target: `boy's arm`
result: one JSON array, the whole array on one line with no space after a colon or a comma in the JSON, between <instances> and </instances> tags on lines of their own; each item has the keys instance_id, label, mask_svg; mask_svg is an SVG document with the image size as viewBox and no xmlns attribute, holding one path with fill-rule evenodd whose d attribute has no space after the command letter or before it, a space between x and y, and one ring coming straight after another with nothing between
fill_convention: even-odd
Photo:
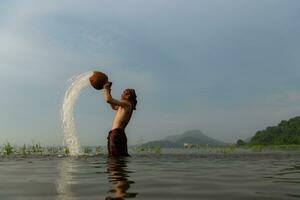
<instances>
[{"instance_id":1,"label":"boy's arm","mask_svg":"<svg viewBox=\"0 0 300 200\"><path fill-rule=\"evenodd\" d=\"M111 103L109 103L112 109L114 110L118 110L118 107L120 107Z\"/></svg>"},{"instance_id":2,"label":"boy's arm","mask_svg":"<svg viewBox=\"0 0 300 200\"><path fill-rule=\"evenodd\" d=\"M107 101L107 98L108 100L111 96L111 88L110 90L111 83L109 87L108 86L104 86L104 96L106 100L106 102L110 104L110 105L113 110L117 110L119 106L116 105Z\"/></svg>"},{"instance_id":3,"label":"boy's arm","mask_svg":"<svg viewBox=\"0 0 300 200\"><path fill-rule=\"evenodd\" d=\"M120 106L125 108L126 107L130 107L130 104L128 102L124 101L120 101L113 98L112 97L110 93L111 89L110 90L111 85L110 83L106 83L104 86L104 97L106 102L110 104L113 109L117 109L116 107Z\"/></svg>"}]
</instances>

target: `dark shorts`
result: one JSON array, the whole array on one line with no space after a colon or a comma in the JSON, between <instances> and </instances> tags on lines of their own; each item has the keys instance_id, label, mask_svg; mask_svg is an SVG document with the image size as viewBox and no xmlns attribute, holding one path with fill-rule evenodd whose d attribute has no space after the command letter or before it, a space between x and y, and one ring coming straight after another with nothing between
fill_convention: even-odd
<instances>
[{"instance_id":1,"label":"dark shorts","mask_svg":"<svg viewBox=\"0 0 300 200\"><path fill-rule=\"evenodd\" d=\"M118 128L110 131L107 138L108 140L107 149L108 147L108 156L129 156L127 146L127 139L124 129Z\"/></svg>"}]
</instances>

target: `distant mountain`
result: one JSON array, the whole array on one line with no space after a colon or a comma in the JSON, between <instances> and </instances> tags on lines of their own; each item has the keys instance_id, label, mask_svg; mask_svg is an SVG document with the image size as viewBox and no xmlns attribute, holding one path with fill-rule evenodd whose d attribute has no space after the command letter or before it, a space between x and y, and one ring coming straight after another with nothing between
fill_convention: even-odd
<instances>
[{"instance_id":1,"label":"distant mountain","mask_svg":"<svg viewBox=\"0 0 300 200\"><path fill-rule=\"evenodd\" d=\"M273 144L277 145L290 144L300 144L300 116L288 120L288 121L284 120L280 122L277 126L268 127L264 130L258 131L251 139L250 144L270 145Z\"/></svg>"},{"instance_id":2,"label":"distant mountain","mask_svg":"<svg viewBox=\"0 0 300 200\"><path fill-rule=\"evenodd\" d=\"M167 148L172 148L183 147L185 143L197 145L222 146L227 144L209 137L204 134L199 130L191 130L183 133L179 135L176 135L168 136L161 140L148 142L142 145L145 146L159 146Z\"/></svg>"}]
</instances>

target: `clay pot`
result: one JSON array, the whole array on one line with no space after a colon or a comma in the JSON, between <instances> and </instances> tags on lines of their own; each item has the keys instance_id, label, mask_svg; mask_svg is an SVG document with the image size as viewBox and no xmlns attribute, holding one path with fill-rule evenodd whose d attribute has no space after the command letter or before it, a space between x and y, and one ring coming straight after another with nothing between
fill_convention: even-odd
<instances>
[{"instance_id":1,"label":"clay pot","mask_svg":"<svg viewBox=\"0 0 300 200\"><path fill-rule=\"evenodd\" d=\"M108 82L108 78L106 74L103 73L98 71L94 71L94 73L89 79L91 84L96 90L100 90L103 89L104 84L107 82Z\"/></svg>"}]
</instances>

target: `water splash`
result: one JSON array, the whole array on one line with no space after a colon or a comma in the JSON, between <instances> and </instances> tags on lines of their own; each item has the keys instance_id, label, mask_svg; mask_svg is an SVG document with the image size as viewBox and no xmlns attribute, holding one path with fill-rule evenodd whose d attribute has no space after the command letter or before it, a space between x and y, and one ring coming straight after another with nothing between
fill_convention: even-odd
<instances>
[{"instance_id":1,"label":"water splash","mask_svg":"<svg viewBox=\"0 0 300 200\"><path fill-rule=\"evenodd\" d=\"M62 126L64 133L64 141L67 146L68 146L70 153L71 157L72 156L80 155L81 151L81 148L80 143L77 136L76 128L74 120L74 107L77 100L82 89L86 87L90 84L89 79L93 74L93 72L86 72L70 79L68 82L70 83L68 89L66 90L61 109L61 114Z\"/></svg>"}]
</instances>

